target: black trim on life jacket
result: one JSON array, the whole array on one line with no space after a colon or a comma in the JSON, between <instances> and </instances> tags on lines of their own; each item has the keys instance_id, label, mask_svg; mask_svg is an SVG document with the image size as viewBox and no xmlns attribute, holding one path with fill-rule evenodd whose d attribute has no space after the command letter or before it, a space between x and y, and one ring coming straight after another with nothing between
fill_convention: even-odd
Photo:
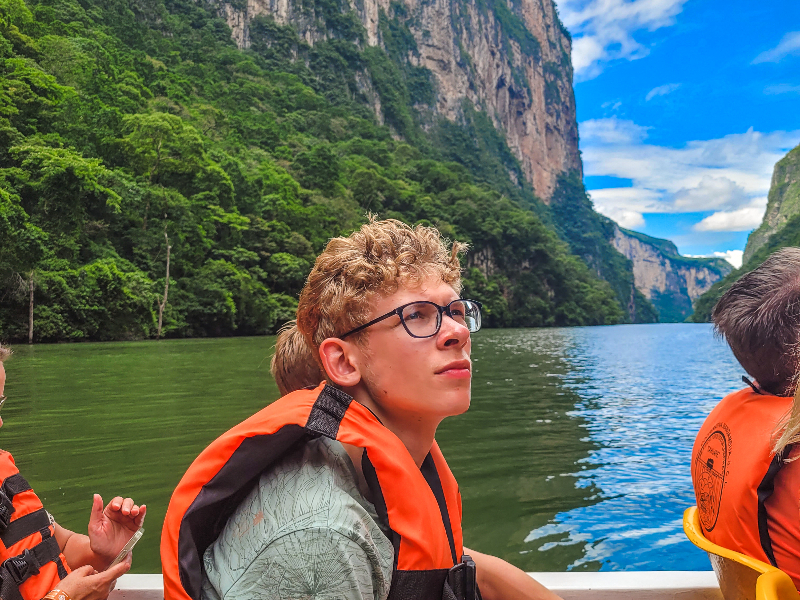
<instances>
[{"instance_id":1,"label":"black trim on life jacket","mask_svg":"<svg viewBox=\"0 0 800 600\"><path fill-rule=\"evenodd\" d=\"M348 394L336 388L325 386L315 402L310 413L305 428L334 440L336 439L341 422L352 400Z\"/></svg>"},{"instance_id":2,"label":"black trim on life jacket","mask_svg":"<svg viewBox=\"0 0 800 600\"><path fill-rule=\"evenodd\" d=\"M750 387L756 394L763 395L764 393L762 389L757 385L750 380L750 379L743 375L742 377L742 381Z\"/></svg>"},{"instance_id":3,"label":"black trim on life jacket","mask_svg":"<svg viewBox=\"0 0 800 600\"><path fill-rule=\"evenodd\" d=\"M450 578L463 583L465 576L468 580L469 569L460 564L456 554L454 537L441 481L432 456L430 452L425 458L420 470L434 495L440 511L453 558L454 567L450 569L440 569L405 571L397 568L401 536L389 527L388 513L385 500L378 480L376 471L365 450L362 456L362 471L372 496L372 502L381 521L390 533L389 537L394 549L393 577L387 600L474 600L480 597L474 595L468 598L462 595L465 590L472 589L469 585L460 583L454 589L448 582ZM472 572L474 576L474 562Z\"/></svg>"},{"instance_id":4,"label":"black trim on life jacket","mask_svg":"<svg viewBox=\"0 0 800 600\"><path fill-rule=\"evenodd\" d=\"M205 551L219 536L233 512L256 485L262 473L295 447L321 434L335 440L342 420L352 399L348 394L330 386L325 386L316 399L305 427L297 425L286 425L274 433L250 437L244 440L227 462L201 490L182 518L179 537L180 581L185 590L194 598L199 598L203 574L202 562ZM248 481L242 482L242 473L252 474Z\"/></svg>"},{"instance_id":5,"label":"black trim on life jacket","mask_svg":"<svg viewBox=\"0 0 800 600\"><path fill-rule=\"evenodd\" d=\"M432 455L429 453L423 462L420 469L422 474L433 493L439 507L449 544L454 565L459 564L456 548L450 520L443 489Z\"/></svg>"},{"instance_id":6,"label":"black trim on life jacket","mask_svg":"<svg viewBox=\"0 0 800 600\"><path fill-rule=\"evenodd\" d=\"M15 511L13 504L13 498L19 493L33 489L31 487L21 474L17 473L6 478L0 488L0 532L4 531L8 526L12 515Z\"/></svg>"},{"instance_id":7,"label":"black trim on life jacket","mask_svg":"<svg viewBox=\"0 0 800 600\"><path fill-rule=\"evenodd\" d=\"M47 512L43 507L39 509L19 518L10 523L6 529L0 534L0 538L7 549L28 536L50 526L50 518Z\"/></svg>"},{"instance_id":8,"label":"black trim on life jacket","mask_svg":"<svg viewBox=\"0 0 800 600\"><path fill-rule=\"evenodd\" d=\"M20 586L31 577L37 575L42 567L50 562L56 562L58 569L59 576L62 580L67 574L60 559L60 549L55 537L51 535L48 522L48 526L41 530L42 542L16 556L9 558L0 565L0 599L5 600L22 600L22 596L19 590Z\"/></svg>"},{"instance_id":9,"label":"black trim on life jacket","mask_svg":"<svg viewBox=\"0 0 800 600\"><path fill-rule=\"evenodd\" d=\"M771 462L766 474L757 488L758 504L758 527L761 546L765 553L771 565L777 568L777 564L775 559L768 527L768 515L765 502L772 496L774 489L774 484L776 476L784 464L784 459L788 456L793 446L790 444L785 447L781 453L774 456Z\"/></svg>"},{"instance_id":10,"label":"black trim on life jacket","mask_svg":"<svg viewBox=\"0 0 800 600\"><path fill-rule=\"evenodd\" d=\"M272 434L255 436L245 439L227 462L203 488L185 514L181 522L179 542L180 570L180 582L192 598L200 598L203 571L202 562L205 551L221 533L230 516L258 482L261 474L287 452L309 438L305 429L297 425L287 425ZM243 473L252 474L249 480L242 482Z\"/></svg>"},{"instance_id":11,"label":"black trim on life jacket","mask_svg":"<svg viewBox=\"0 0 800 600\"><path fill-rule=\"evenodd\" d=\"M375 508L379 518L384 526L390 533L389 538L394 549L393 572L397 572L397 569L401 538L399 534L392 529L389 524L387 505L378 480L377 473L368 455L368 451L365 448L362 457L362 471L366 482L372 496L371 500Z\"/></svg>"}]
</instances>

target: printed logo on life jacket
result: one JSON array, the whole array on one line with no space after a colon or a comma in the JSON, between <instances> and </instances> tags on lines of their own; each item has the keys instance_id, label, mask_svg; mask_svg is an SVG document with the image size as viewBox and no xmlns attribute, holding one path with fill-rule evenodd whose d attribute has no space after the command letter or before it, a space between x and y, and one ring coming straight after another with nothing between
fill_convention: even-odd
<instances>
[{"instance_id":1,"label":"printed logo on life jacket","mask_svg":"<svg viewBox=\"0 0 800 600\"><path fill-rule=\"evenodd\" d=\"M705 440L695 458L695 489L701 524L706 532L712 531L715 527L719 512L731 448L731 438L730 431L727 425L719 422Z\"/></svg>"}]
</instances>

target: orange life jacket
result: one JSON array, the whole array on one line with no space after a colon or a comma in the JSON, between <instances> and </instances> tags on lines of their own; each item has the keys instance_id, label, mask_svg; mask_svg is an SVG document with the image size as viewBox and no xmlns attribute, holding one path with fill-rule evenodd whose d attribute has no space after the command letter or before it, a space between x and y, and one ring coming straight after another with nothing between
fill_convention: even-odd
<instances>
[{"instance_id":1,"label":"orange life jacket","mask_svg":"<svg viewBox=\"0 0 800 600\"><path fill-rule=\"evenodd\" d=\"M775 476L783 465L782 458L789 452L790 447L780 456L773 454L771 444L776 426L791 407L792 398L776 396L749 388L727 395L712 411L701 428L695 441L692 453L691 473L702 527L711 541L723 547L738 551L776 566L768 524L767 500L773 493Z\"/></svg>"},{"instance_id":2,"label":"orange life jacket","mask_svg":"<svg viewBox=\"0 0 800 600\"><path fill-rule=\"evenodd\" d=\"M456 591L455 597L476 597L474 562L462 561L461 500L457 484L435 441L421 468L417 466L401 440L381 424L372 412L345 393L323 383L315 389L294 392L280 399L230 430L209 445L191 465L172 495L162 531L161 552L165 600L199 600L203 573L203 554L220 534L230 516L257 482L262 473L298 444L322 435L364 449L362 468L379 516L390 530L395 553L389 599L441 600L446 580L452 588L468 588L467 592Z\"/></svg>"},{"instance_id":3,"label":"orange life jacket","mask_svg":"<svg viewBox=\"0 0 800 600\"><path fill-rule=\"evenodd\" d=\"M39 600L56 587L59 581L68 575L69 569L54 536L54 526L38 497L20 474L10 453L0 450L0 534L0 599L5 600Z\"/></svg>"}]
</instances>

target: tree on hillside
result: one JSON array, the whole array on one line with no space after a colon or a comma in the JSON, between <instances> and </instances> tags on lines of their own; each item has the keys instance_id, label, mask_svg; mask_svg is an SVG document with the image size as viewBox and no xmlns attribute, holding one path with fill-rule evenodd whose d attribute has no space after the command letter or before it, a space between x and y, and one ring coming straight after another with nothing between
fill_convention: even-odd
<instances>
[{"instance_id":1,"label":"tree on hillside","mask_svg":"<svg viewBox=\"0 0 800 600\"><path fill-rule=\"evenodd\" d=\"M0 188L0 251L0 282L5 283L6 293L19 298L28 296L28 342L32 344L33 338L34 292L36 285L37 267L45 253L46 234L39 228L29 222L28 216L19 204L19 198Z\"/></svg>"}]
</instances>

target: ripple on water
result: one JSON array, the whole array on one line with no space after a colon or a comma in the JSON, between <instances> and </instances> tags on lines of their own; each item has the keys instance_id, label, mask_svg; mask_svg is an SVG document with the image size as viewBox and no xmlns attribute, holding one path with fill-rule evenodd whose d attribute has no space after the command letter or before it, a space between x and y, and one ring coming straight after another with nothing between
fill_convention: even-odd
<instances>
[{"instance_id":1,"label":"ripple on water","mask_svg":"<svg viewBox=\"0 0 800 600\"><path fill-rule=\"evenodd\" d=\"M451 460L465 498L465 544L492 551L529 570L596 569L677 570L708 570L708 558L687 541L682 530L682 512L695 501L688 467L694 437L706 415L724 395L740 387L741 370L726 345L714 338L709 325L662 324L568 329L485 331L475 337L476 364L473 405L468 414L443 425L445 444L461 455ZM494 470L478 466L491 457ZM470 445L453 440L459 432Z\"/></svg>"}]
</instances>

